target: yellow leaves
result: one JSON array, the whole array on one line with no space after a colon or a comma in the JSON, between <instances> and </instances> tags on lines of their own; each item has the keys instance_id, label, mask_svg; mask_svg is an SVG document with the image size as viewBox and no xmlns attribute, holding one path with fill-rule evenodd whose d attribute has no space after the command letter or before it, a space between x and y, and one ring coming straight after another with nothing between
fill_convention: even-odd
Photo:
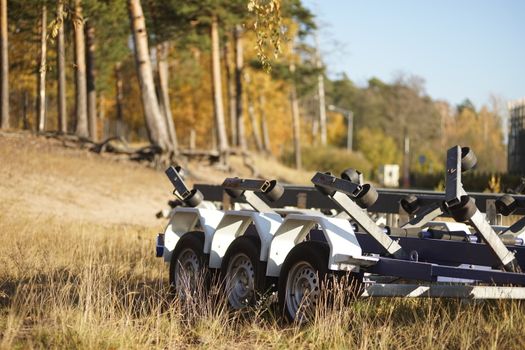
<instances>
[{"instance_id":1,"label":"yellow leaves","mask_svg":"<svg viewBox=\"0 0 525 350\"><path fill-rule=\"evenodd\" d=\"M359 149L367 159L371 162L376 170L381 164L400 164L401 156L400 152L395 141L392 137L386 135L379 129L371 129L364 127L357 132L357 138Z\"/></svg>"},{"instance_id":2,"label":"yellow leaves","mask_svg":"<svg viewBox=\"0 0 525 350\"><path fill-rule=\"evenodd\" d=\"M478 157L478 170L492 172L502 172L506 171L506 151L503 142L503 135L498 115L484 106L478 113L470 109L465 108L453 118L445 123L445 145L449 147L455 144L472 147Z\"/></svg>"},{"instance_id":3,"label":"yellow leaves","mask_svg":"<svg viewBox=\"0 0 525 350\"><path fill-rule=\"evenodd\" d=\"M501 193L501 176L491 175L491 176L488 182L488 192L495 193Z\"/></svg>"},{"instance_id":4,"label":"yellow leaves","mask_svg":"<svg viewBox=\"0 0 525 350\"><path fill-rule=\"evenodd\" d=\"M270 56L272 51L274 59L278 56L281 51L282 32L281 34L281 24L282 20L280 8L280 0L250 0L247 5L248 11L255 15L255 20L253 25L256 36L256 47L257 55L262 64L263 68L268 72L271 70Z\"/></svg>"},{"instance_id":5,"label":"yellow leaves","mask_svg":"<svg viewBox=\"0 0 525 350\"><path fill-rule=\"evenodd\" d=\"M347 127L346 120L340 113L330 113L328 121L327 129L327 133L328 143L334 145L343 146L340 140L346 140L347 131Z\"/></svg>"}]
</instances>

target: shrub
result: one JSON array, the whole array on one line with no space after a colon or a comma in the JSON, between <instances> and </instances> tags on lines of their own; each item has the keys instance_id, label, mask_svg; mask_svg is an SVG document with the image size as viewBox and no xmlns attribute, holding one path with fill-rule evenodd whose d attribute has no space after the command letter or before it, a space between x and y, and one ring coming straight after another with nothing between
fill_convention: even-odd
<instances>
[{"instance_id":1,"label":"shrub","mask_svg":"<svg viewBox=\"0 0 525 350\"><path fill-rule=\"evenodd\" d=\"M347 168L354 168L362 172L367 178L371 173L372 167L369 161L363 157L361 153L355 152L349 152L344 149L332 147L325 147L307 146L301 148L302 152L302 167L307 170L318 171L329 171L339 176L342 171ZM290 166L295 166L293 149L289 148L284 151L283 154L282 159L284 163Z\"/></svg>"}]
</instances>

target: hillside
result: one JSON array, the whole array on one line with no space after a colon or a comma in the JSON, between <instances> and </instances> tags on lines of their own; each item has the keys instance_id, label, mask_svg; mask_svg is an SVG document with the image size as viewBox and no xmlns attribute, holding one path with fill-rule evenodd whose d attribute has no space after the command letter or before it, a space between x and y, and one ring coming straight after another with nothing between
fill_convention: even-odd
<instances>
[{"instance_id":1,"label":"hillside","mask_svg":"<svg viewBox=\"0 0 525 350\"><path fill-rule=\"evenodd\" d=\"M0 138L0 190L2 202L9 205L7 209L32 217L49 216L62 220L76 220L101 223L121 223L151 225L155 223L155 212L164 205L170 194L170 185L162 173L131 162L116 162L83 150L64 148L60 141L35 137L24 134L3 134Z\"/></svg>"},{"instance_id":2,"label":"hillside","mask_svg":"<svg viewBox=\"0 0 525 350\"><path fill-rule=\"evenodd\" d=\"M166 205L166 201L171 197L172 187L162 172L131 161L116 161L109 156L95 154L85 150L64 147L61 141L32 136L26 133L1 133L0 138L0 190L2 203L7 204L7 210L25 213L28 217L49 216L62 220L77 220L103 224L119 224L158 225L159 221L155 217L155 213ZM189 162L190 177L187 182L212 183L219 184L226 176L251 176L251 171L244 166L240 157L232 157L230 161L232 172L226 173L204 162ZM290 169L264 157L257 157L255 163L260 175L289 182L298 181L304 183L308 181L309 172L301 172Z\"/></svg>"}]
</instances>

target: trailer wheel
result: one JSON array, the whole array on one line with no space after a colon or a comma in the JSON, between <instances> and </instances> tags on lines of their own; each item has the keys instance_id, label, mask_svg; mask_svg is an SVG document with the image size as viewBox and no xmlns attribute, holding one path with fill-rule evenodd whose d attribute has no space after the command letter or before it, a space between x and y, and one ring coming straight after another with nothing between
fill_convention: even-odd
<instances>
[{"instance_id":1,"label":"trailer wheel","mask_svg":"<svg viewBox=\"0 0 525 350\"><path fill-rule=\"evenodd\" d=\"M299 244L290 251L282 266L278 284L278 296L279 306L287 320L302 323L306 323L312 320L315 314L315 308L320 299L322 290L331 290L335 282L342 282L345 294L344 303L351 300L362 291L362 276L340 271L332 271L328 269L329 247L327 243L315 241L307 241ZM326 302L333 302L333 298L329 297Z\"/></svg>"},{"instance_id":2,"label":"trailer wheel","mask_svg":"<svg viewBox=\"0 0 525 350\"><path fill-rule=\"evenodd\" d=\"M170 265L170 288L173 295L185 299L197 293L201 289L207 289L207 277L205 271L206 265L206 259L203 252L204 242L204 232L195 231L189 232L183 235L178 242L172 254Z\"/></svg>"},{"instance_id":3,"label":"trailer wheel","mask_svg":"<svg viewBox=\"0 0 525 350\"><path fill-rule=\"evenodd\" d=\"M254 305L259 294L264 292L265 282L266 264L259 260L260 252L260 244L256 237L246 236L242 236L235 239L229 247L222 262L221 271L222 272L229 304L233 309L240 309L245 307Z\"/></svg>"}]
</instances>

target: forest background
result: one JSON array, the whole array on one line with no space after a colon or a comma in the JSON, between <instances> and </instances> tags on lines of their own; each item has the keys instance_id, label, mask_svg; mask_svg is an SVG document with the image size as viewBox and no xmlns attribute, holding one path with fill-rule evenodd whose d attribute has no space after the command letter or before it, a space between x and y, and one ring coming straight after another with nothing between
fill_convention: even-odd
<instances>
[{"instance_id":1,"label":"forest background","mask_svg":"<svg viewBox=\"0 0 525 350\"><path fill-rule=\"evenodd\" d=\"M483 190L491 174L500 174L506 171L506 149L503 132L504 102L494 96L489 106L474 106L468 99L454 107L446 101L435 100L426 93L423 78L403 74L388 83L372 77L365 86L358 86L345 74L328 77L318 47L316 17L298 0L269 1L81 0L68 1L2 0L7 27L2 35L2 128L27 129L42 133L59 131L98 141L118 135L131 142L152 144L161 153L176 157L194 150L216 151L225 163L230 152L261 152L297 168L338 171L350 166L363 171L367 177L377 180L380 165L394 163L408 169L413 187L439 188L444 168L444 151L454 144L467 145L474 149L479 159L474 189ZM347 125L349 117L353 124L349 134Z\"/></svg>"}]
</instances>

